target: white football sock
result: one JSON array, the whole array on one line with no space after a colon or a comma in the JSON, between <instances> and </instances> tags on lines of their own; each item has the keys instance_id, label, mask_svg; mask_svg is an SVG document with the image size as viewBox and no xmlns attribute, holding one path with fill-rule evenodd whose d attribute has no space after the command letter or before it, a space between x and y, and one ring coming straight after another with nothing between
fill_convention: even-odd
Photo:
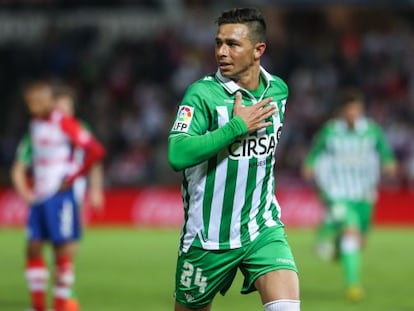
<instances>
[{"instance_id":1,"label":"white football sock","mask_svg":"<svg viewBox=\"0 0 414 311\"><path fill-rule=\"evenodd\" d=\"M267 311L300 311L300 301L298 300L284 299L279 299L281 300L277 300L269 302L264 305L264 310Z\"/></svg>"}]
</instances>

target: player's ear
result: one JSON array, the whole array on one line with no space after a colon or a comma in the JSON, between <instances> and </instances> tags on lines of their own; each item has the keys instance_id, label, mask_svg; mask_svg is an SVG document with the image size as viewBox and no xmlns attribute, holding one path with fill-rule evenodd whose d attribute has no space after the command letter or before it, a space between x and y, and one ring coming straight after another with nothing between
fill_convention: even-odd
<instances>
[{"instance_id":1,"label":"player's ear","mask_svg":"<svg viewBox=\"0 0 414 311\"><path fill-rule=\"evenodd\" d=\"M254 50L254 56L256 60L261 58L261 57L264 53L266 48L266 44L263 42L258 42L260 43L256 43Z\"/></svg>"}]
</instances>

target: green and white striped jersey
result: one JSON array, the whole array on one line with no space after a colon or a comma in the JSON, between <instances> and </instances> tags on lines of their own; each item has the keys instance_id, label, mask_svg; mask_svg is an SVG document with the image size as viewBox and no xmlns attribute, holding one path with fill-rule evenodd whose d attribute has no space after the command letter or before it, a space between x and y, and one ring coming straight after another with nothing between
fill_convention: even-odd
<instances>
[{"instance_id":1,"label":"green and white striped jersey","mask_svg":"<svg viewBox=\"0 0 414 311\"><path fill-rule=\"evenodd\" d=\"M390 147L386 140L382 131L378 125L371 120L364 118L360 118L357 122L355 128L349 128L344 120L340 119L336 119L329 122L319 131L315 137L312 147L305 161L305 165L314 168L316 182L326 199L331 200L343 200L368 201L372 202L376 196L376 192L380 177L382 164L395 161Z\"/></svg>"},{"instance_id":2,"label":"green and white striped jersey","mask_svg":"<svg viewBox=\"0 0 414 311\"><path fill-rule=\"evenodd\" d=\"M283 224L280 221L280 208L275 196L274 167L275 161L274 154L281 133L288 90L286 84L278 77L271 75L261 68L261 89L259 94L240 88L235 82L222 76L219 70L215 75L209 75L191 85L188 89L180 105L177 116L170 134L170 138L178 136L202 137L213 133L232 123L241 122L246 127L241 119L233 118L233 108L236 91L242 91L244 106L252 105L265 98L272 97L277 109L276 113L271 117L272 125L251 134L234 132L225 133L229 142L207 159L197 163L188 163L183 172L182 193L185 213L181 241L181 250L186 252L192 244L202 248L214 250L238 248L255 239L264 228ZM211 145L207 144L200 147L207 149L213 148L216 141L212 140ZM191 157L183 152L177 152L176 157Z\"/></svg>"}]
</instances>

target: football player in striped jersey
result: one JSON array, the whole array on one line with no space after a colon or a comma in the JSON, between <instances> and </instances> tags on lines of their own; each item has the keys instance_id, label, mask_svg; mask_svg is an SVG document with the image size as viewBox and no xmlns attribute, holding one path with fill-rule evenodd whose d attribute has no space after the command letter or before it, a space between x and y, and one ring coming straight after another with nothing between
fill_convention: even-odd
<instances>
[{"instance_id":1,"label":"football player in striped jersey","mask_svg":"<svg viewBox=\"0 0 414 311\"><path fill-rule=\"evenodd\" d=\"M300 309L299 294L299 284L295 262L285 234L284 226L280 219L280 207L275 195L274 167L275 161L275 151L283 125L288 89L284 81L278 77L267 72L260 64L260 60L266 49L266 23L260 11L249 8L241 8L223 12L217 20L218 28L215 40L215 54L218 67L216 73L207 75L188 87L180 105L170 133L168 155L171 166L183 173L182 192L185 213L177 262L175 296L175 310L210 310L215 296L218 292L225 294L239 269L244 274L243 295L258 289L265 311L286 310L294 311Z\"/></svg>"},{"instance_id":2,"label":"football player in striped jersey","mask_svg":"<svg viewBox=\"0 0 414 311\"><path fill-rule=\"evenodd\" d=\"M340 101L341 106L339 116L327 122L314 137L313 143L303 165L303 174L306 179L315 181L321 196L327 207L325 217L318 231L317 253L324 258L332 258L337 251L342 263L347 289L347 297L355 302L363 297L360 275L360 252L364 237L369 228L378 185L382 170L387 176L395 177L397 172L397 165L391 149L379 125L372 120L364 116L364 103L363 94L357 89L351 88L343 91Z\"/></svg>"}]
</instances>

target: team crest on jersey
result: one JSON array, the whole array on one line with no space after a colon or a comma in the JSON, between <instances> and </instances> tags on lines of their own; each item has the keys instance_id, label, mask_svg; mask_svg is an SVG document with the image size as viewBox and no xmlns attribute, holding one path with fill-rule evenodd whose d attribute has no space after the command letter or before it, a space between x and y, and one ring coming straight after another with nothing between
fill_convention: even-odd
<instances>
[{"instance_id":1,"label":"team crest on jersey","mask_svg":"<svg viewBox=\"0 0 414 311\"><path fill-rule=\"evenodd\" d=\"M174 131L184 132L188 132L193 116L194 112L194 108L189 106L181 106L177 114L177 117L172 129Z\"/></svg>"}]
</instances>

